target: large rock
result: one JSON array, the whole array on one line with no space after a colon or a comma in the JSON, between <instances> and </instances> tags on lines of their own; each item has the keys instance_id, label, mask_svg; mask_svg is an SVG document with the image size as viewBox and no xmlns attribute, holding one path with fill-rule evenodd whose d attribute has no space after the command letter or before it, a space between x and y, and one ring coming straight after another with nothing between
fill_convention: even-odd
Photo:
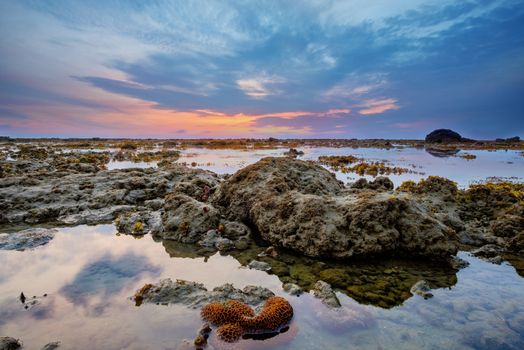
<instances>
[{"instance_id":1,"label":"large rock","mask_svg":"<svg viewBox=\"0 0 524 350\"><path fill-rule=\"evenodd\" d=\"M349 191L329 172L316 164L287 158L266 158L239 171L220 185L213 199L214 204L220 207L228 218L241 221L256 229L262 238L274 245L292 249L308 256L321 257L343 258L384 254L402 254L428 256L447 256L456 252L454 240L454 231L443 224L404 194L366 189Z\"/></svg>"},{"instance_id":2,"label":"large rock","mask_svg":"<svg viewBox=\"0 0 524 350\"><path fill-rule=\"evenodd\" d=\"M175 191L200 200L206 199L211 190L220 181L217 175L207 171L175 165L165 169L128 169L101 171L91 174L60 171L49 169L42 170L37 173L29 171L21 175L0 178L0 224L9 224L22 222L31 223L60 222L73 225L110 222L123 212L132 210L144 205L153 206L155 211L160 209L164 196ZM17 161L15 165L22 165L22 161Z\"/></svg>"},{"instance_id":3,"label":"large rock","mask_svg":"<svg viewBox=\"0 0 524 350\"><path fill-rule=\"evenodd\" d=\"M242 302L251 306L258 306L274 295L269 289L258 286L246 286L242 290L234 288L232 284L226 284L216 287L210 291L205 288L203 284L197 283L192 281L164 279L157 284L146 284L139 290L135 294L133 298L138 304L145 302L160 304L181 304L193 308L198 308L210 302L224 302L228 300L237 300Z\"/></svg>"},{"instance_id":4,"label":"large rock","mask_svg":"<svg viewBox=\"0 0 524 350\"><path fill-rule=\"evenodd\" d=\"M425 139L425 142L430 143L446 143L461 142L463 138L462 139L461 135L456 132L449 129L437 129L428 134Z\"/></svg>"}]
</instances>

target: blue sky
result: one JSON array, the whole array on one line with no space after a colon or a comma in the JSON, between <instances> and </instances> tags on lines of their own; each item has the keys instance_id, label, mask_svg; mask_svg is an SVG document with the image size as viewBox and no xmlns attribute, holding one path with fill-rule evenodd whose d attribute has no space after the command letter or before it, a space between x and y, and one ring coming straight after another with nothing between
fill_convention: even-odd
<instances>
[{"instance_id":1,"label":"blue sky","mask_svg":"<svg viewBox=\"0 0 524 350\"><path fill-rule=\"evenodd\" d=\"M511 0L485 1L411 0L295 1L10 1L0 2L0 135L18 136L111 137L251 137L421 138L435 128L452 128L469 138L524 136L524 2Z\"/></svg>"}]
</instances>

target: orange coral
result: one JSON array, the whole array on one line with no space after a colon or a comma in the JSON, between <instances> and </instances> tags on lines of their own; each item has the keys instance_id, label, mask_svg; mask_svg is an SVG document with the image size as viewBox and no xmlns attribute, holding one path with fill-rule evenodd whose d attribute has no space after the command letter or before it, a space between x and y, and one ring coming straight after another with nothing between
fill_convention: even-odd
<instances>
[{"instance_id":1,"label":"orange coral","mask_svg":"<svg viewBox=\"0 0 524 350\"><path fill-rule=\"evenodd\" d=\"M221 326L217 329L217 334L223 341L231 343L236 341L241 337L244 332L243 328L237 323L228 323Z\"/></svg>"},{"instance_id":2,"label":"orange coral","mask_svg":"<svg viewBox=\"0 0 524 350\"><path fill-rule=\"evenodd\" d=\"M223 340L227 342L233 342L237 340L246 332L257 332L273 331L277 330L290 321L293 316L293 309L287 300L281 297L272 297L267 300L259 314L255 315L254 311L248 306L238 301L230 300L223 303L211 303L204 306L201 312L202 318L218 326L217 334Z\"/></svg>"},{"instance_id":3,"label":"orange coral","mask_svg":"<svg viewBox=\"0 0 524 350\"><path fill-rule=\"evenodd\" d=\"M212 323L219 326L228 323L239 323L244 316L253 317L255 313L250 307L238 301L234 300L230 300L222 303L211 303L204 306L201 311L201 315L203 319Z\"/></svg>"},{"instance_id":4,"label":"orange coral","mask_svg":"<svg viewBox=\"0 0 524 350\"><path fill-rule=\"evenodd\" d=\"M279 297L271 297L266 302L261 312L253 318L243 318L243 324L244 328L254 331L273 331L290 321L293 316L293 309L286 299Z\"/></svg>"}]
</instances>

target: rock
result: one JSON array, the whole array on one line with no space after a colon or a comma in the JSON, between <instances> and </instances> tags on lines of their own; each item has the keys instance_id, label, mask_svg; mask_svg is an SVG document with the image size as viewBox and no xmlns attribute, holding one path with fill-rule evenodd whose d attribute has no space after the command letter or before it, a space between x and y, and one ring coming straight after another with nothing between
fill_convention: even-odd
<instances>
[{"instance_id":1,"label":"rock","mask_svg":"<svg viewBox=\"0 0 524 350\"><path fill-rule=\"evenodd\" d=\"M499 138L498 138L494 141L501 142L506 142L511 143L516 142L520 142L520 137L518 136L514 136L516 137L505 138L507 139Z\"/></svg>"},{"instance_id":2,"label":"rock","mask_svg":"<svg viewBox=\"0 0 524 350\"><path fill-rule=\"evenodd\" d=\"M17 339L10 337L6 336L2 336L1 338L0 336L0 350L15 350L21 348L21 343Z\"/></svg>"},{"instance_id":3,"label":"rock","mask_svg":"<svg viewBox=\"0 0 524 350\"><path fill-rule=\"evenodd\" d=\"M143 204L155 210L161 209L164 195L182 183L193 183L196 187L190 192L198 197L198 184L212 188L218 184L219 179L217 175L210 172L177 165L164 169L125 169L88 173L68 167L63 169L38 160L30 161L16 160L13 165L22 172L0 178L0 224L21 222L32 223L39 223L59 221L66 224L85 224L109 222L115 219L117 215L124 211L130 211Z\"/></svg>"},{"instance_id":4,"label":"rock","mask_svg":"<svg viewBox=\"0 0 524 350\"><path fill-rule=\"evenodd\" d=\"M284 285L283 283L283 288L288 294L296 296L303 294L304 290L299 286L297 284L291 283L285 283Z\"/></svg>"},{"instance_id":5,"label":"rock","mask_svg":"<svg viewBox=\"0 0 524 350\"><path fill-rule=\"evenodd\" d=\"M352 188L361 189L366 189L377 190L388 191L393 190L394 186L393 182L387 177L379 176L374 181L368 182L366 178L361 178L351 185Z\"/></svg>"},{"instance_id":6,"label":"rock","mask_svg":"<svg viewBox=\"0 0 524 350\"><path fill-rule=\"evenodd\" d=\"M265 256L271 257L275 259L277 259L279 255L277 250L275 247L271 246L267 248L262 252L257 255L260 257L267 257Z\"/></svg>"},{"instance_id":7,"label":"rock","mask_svg":"<svg viewBox=\"0 0 524 350\"><path fill-rule=\"evenodd\" d=\"M192 308L199 308L210 302L220 302L228 300L237 300L252 306L258 306L274 295L269 289L257 286L245 286L242 290L234 288L232 284L225 284L215 288L210 292L201 284L189 281L177 280L174 282L170 279L165 279L160 281L157 285L150 285L144 290L145 286L135 294L134 299L140 297L141 302L145 302L161 304L182 304Z\"/></svg>"},{"instance_id":8,"label":"rock","mask_svg":"<svg viewBox=\"0 0 524 350\"><path fill-rule=\"evenodd\" d=\"M455 256L450 261L451 267L454 269L459 270L467 267L471 264L469 262Z\"/></svg>"},{"instance_id":9,"label":"rock","mask_svg":"<svg viewBox=\"0 0 524 350\"><path fill-rule=\"evenodd\" d=\"M490 258L494 258L500 255L500 254L504 252L504 251L500 246L493 244L488 244L476 249L471 251L471 254L477 257L489 259Z\"/></svg>"},{"instance_id":10,"label":"rock","mask_svg":"<svg viewBox=\"0 0 524 350\"><path fill-rule=\"evenodd\" d=\"M313 291L314 296L318 298L326 305L332 308L337 308L341 306L340 302L338 298L334 292L329 284L321 280L320 280L315 283Z\"/></svg>"},{"instance_id":11,"label":"rock","mask_svg":"<svg viewBox=\"0 0 524 350\"><path fill-rule=\"evenodd\" d=\"M235 249L242 250L248 249L250 244L249 240L245 239L240 239L234 242L235 248Z\"/></svg>"},{"instance_id":12,"label":"rock","mask_svg":"<svg viewBox=\"0 0 524 350\"><path fill-rule=\"evenodd\" d=\"M288 157L295 158L298 156L300 156L304 155L304 152L302 151L300 151L294 148L290 148L288 151L284 152L284 156Z\"/></svg>"},{"instance_id":13,"label":"rock","mask_svg":"<svg viewBox=\"0 0 524 350\"><path fill-rule=\"evenodd\" d=\"M425 141L427 143L446 143L461 142L462 138L460 134L449 129L438 129L431 132L431 133L426 136Z\"/></svg>"},{"instance_id":14,"label":"rock","mask_svg":"<svg viewBox=\"0 0 524 350\"><path fill-rule=\"evenodd\" d=\"M78 214L67 215L58 217L57 220L61 223L69 225L96 224L104 223L109 222L116 218L120 213L125 212L132 210L135 207L128 205L117 205L119 206L114 206L97 209L87 209L82 211Z\"/></svg>"},{"instance_id":15,"label":"rock","mask_svg":"<svg viewBox=\"0 0 524 350\"><path fill-rule=\"evenodd\" d=\"M414 294L419 295L426 299L433 297L433 294L429 292L431 289L428 283L424 280L420 280L412 286L410 290L411 294L416 295Z\"/></svg>"},{"instance_id":16,"label":"rock","mask_svg":"<svg viewBox=\"0 0 524 350\"><path fill-rule=\"evenodd\" d=\"M126 212L119 215L115 221L116 227L120 233L138 235L143 235L149 232L149 227L147 217L147 213L141 212Z\"/></svg>"},{"instance_id":17,"label":"rock","mask_svg":"<svg viewBox=\"0 0 524 350\"><path fill-rule=\"evenodd\" d=\"M354 256L365 256L383 254L403 254L423 256L447 256L456 252L455 238L453 230L441 223L422 207L402 194L390 194L386 192L372 191L362 195L344 192L344 186L327 170L315 164L298 160L279 158L266 158L239 171L221 184L212 201L230 219L242 221L251 227L256 227L261 237L273 245L291 249L312 257L346 258Z\"/></svg>"},{"instance_id":18,"label":"rock","mask_svg":"<svg viewBox=\"0 0 524 350\"><path fill-rule=\"evenodd\" d=\"M60 341L54 341L56 342L51 342L45 345L42 349L43 350L53 350L59 348L61 343Z\"/></svg>"},{"instance_id":19,"label":"rock","mask_svg":"<svg viewBox=\"0 0 524 350\"><path fill-rule=\"evenodd\" d=\"M217 230L209 230L205 235L198 243L201 246L208 248L215 248L221 251L229 250L235 248L235 243L227 238L221 237Z\"/></svg>"},{"instance_id":20,"label":"rock","mask_svg":"<svg viewBox=\"0 0 524 350\"><path fill-rule=\"evenodd\" d=\"M210 230L217 228L220 220L220 214L214 207L209 204L200 202L186 195L180 194L172 194L167 196L164 208L164 213L162 217L163 227L163 232L159 233L162 238L174 240L185 243L195 243L203 238L203 235Z\"/></svg>"},{"instance_id":21,"label":"rock","mask_svg":"<svg viewBox=\"0 0 524 350\"><path fill-rule=\"evenodd\" d=\"M23 251L27 249L33 249L40 246L44 245L48 243L53 239L55 234L58 231L54 229L32 228L21 231L13 233L5 234L0 234L0 249L9 250L14 250Z\"/></svg>"},{"instance_id":22,"label":"rock","mask_svg":"<svg viewBox=\"0 0 524 350\"><path fill-rule=\"evenodd\" d=\"M271 270L271 266L268 263L255 260L252 260L248 265L249 268L252 269L263 271L269 271Z\"/></svg>"},{"instance_id":23,"label":"rock","mask_svg":"<svg viewBox=\"0 0 524 350\"><path fill-rule=\"evenodd\" d=\"M223 232L221 233L223 237L229 238L233 240L239 239L241 237L249 237L251 233L251 230L245 225L239 222L221 220L221 225L223 225Z\"/></svg>"}]
</instances>

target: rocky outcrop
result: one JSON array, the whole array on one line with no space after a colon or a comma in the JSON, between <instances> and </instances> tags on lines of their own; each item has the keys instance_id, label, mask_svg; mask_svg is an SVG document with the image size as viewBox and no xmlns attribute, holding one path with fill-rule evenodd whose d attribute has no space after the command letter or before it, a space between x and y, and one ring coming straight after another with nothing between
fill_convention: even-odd
<instances>
[{"instance_id":1,"label":"rocky outcrop","mask_svg":"<svg viewBox=\"0 0 524 350\"><path fill-rule=\"evenodd\" d=\"M294 250L306 255L316 257L344 258L385 254L402 254L443 257L455 253L454 234L453 230L441 223L419 205L402 194L364 189L347 190L330 172L315 164L299 160L280 158L266 158L239 171L221 184L213 198L213 202L229 219L241 221L257 230L260 237L274 245Z\"/></svg>"},{"instance_id":2,"label":"rocky outcrop","mask_svg":"<svg viewBox=\"0 0 524 350\"><path fill-rule=\"evenodd\" d=\"M163 206L163 197L172 192L182 193L199 200L205 199L220 179L211 172L179 166L173 166L165 169L135 169L100 171L93 174L54 171L34 173L30 171L25 175L0 178L0 224L60 222L71 225L110 222L120 214L132 210L157 209Z\"/></svg>"},{"instance_id":3,"label":"rocky outcrop","mask_svg":"<svg viewBox=\"0 0 524 350\"><path fill-rule=\"evenodd\" d=\"M443 223L453 228L457 233L460 243L468 246L483 247L491 247L489 251L496 247L497 255L505 251L520 255L524 255L522 240L524 233L524 184L505 182L494 183L475 184L464 190L459 190L455 184L449 180L438 177L431 176L416 183L409 181L405 182L396 190L414 195L417 201ZM486 250L482 248L476 255L490 259L495 258L482 253Z\"/></svg>"},{"instance_id":4,"label":"rocky outcrop","mask_svg":"<svg viewBox=\"0 0 524 350\"><path fill-rule=\"evenodd\" d=\"M449 129L437 129L428 134L425 138L425 143L437 143L441 144L459 142L463 141L462 136L458 133Z\"/></svg>"},{"instance_id":5,"label":"rocky outcrop","mask_svg":"<svg viewBox=\"0 0 524 350\"><path fill-rule=\"evenodd\" d=\"M242 290L234 288L232 284L226 284L214 288L213 290L209 291L202 284L190 281L165 279L156 284L146 284L134 294L133 299L138 303L146 302L160 304L181 304L193 308L199 308L208 303L213 302L224 302L228 300L236 300L251 306L259 306L275 294L268 289L258 286L246 286Z\"/></svg>"}]
</instances>

